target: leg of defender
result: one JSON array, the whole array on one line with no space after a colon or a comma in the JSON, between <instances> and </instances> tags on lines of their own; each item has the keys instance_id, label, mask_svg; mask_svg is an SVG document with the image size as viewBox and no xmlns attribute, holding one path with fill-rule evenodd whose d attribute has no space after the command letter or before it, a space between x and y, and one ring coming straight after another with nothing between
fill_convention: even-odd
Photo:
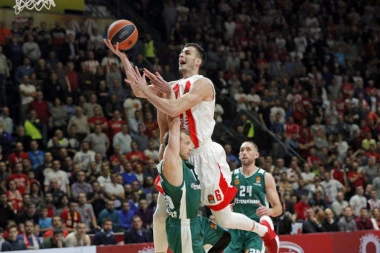
<instances>
[{"instance_id":1,"label":"leg of defender","mask_svg":"<svg viewBox=\"0 0 380 253\"><path fill-rule=\"evenodd\" d=\"M154 242L155 252L160 253L164 252L166 253L168 248L168 243L166 231L166 220L168 216L166 209L166 206L164 197L160 192L158 196L158 197L156 210L153 216L153 236Z\"/></svg>"}]
</instances>

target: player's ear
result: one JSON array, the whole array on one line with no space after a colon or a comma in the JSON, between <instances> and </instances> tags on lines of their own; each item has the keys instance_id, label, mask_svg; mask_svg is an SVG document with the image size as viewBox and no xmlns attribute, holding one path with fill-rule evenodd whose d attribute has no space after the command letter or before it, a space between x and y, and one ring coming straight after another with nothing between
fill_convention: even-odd
<instances>
[{"instance_id":1,"label":"player's ear","mask_svg":"<svg viewBox=\"0 0 380 253\"><path fill-rule=\"evenodd\" d=\"M202 59L198 58L197 58L195 62L196 62L200 67L202 63Z\"/></svg>"}]
</instances>

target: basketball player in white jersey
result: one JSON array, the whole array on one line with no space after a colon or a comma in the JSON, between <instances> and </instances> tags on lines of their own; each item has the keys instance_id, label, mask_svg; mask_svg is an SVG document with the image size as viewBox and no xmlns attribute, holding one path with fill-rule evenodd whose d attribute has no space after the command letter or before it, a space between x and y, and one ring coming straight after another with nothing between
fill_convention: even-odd
<instances>
[{"instance_id":1,"label":"basketball player in white jersey","mask_svg":"<svg viewBox=\"0 0 380 253\"><path fill-rule=\"evenodd\" d=\"M273 224L269 216L263 216L258 224L243 214L231 212L230 203L238 190L229 184L231 180L231 172L226 160L225 150L218 143L212 142L211 137L214 127L215 90L212 81L198 74L200 67L205 60L205 53L199 45L191 43L185 45L179 56L179 70L184 78L167 84L158 73L153 74L145 69L142 77L137 67L133 68L125 54L119 51L117 46L112 46L109 40L105 42L110 49L121 58L128 78L126 82L130 84L136 96L147 99L156 107L159 112L173 117L180 116L182 126L188 130L194 145L189 161L193 164L201 182L202 196L202 204L207 205L215 216L220 226L227 228L236 229L255 232L261 236L269 253L277 253L279 249L278 238L273 229ZM159 200L154 218L154 240L156 252L167 252L167 243L165 229L165 221L168 215L163 200ZM169 94L172 99L162 98L157 94L161 92ZM152 83L151 87L146 85L145 74ZM165 123L160 121L160 127L164 128ZM160 130L165 133L168 128ZM161 116L159 120L165 118Z\"/></svg>"}]
</instances>

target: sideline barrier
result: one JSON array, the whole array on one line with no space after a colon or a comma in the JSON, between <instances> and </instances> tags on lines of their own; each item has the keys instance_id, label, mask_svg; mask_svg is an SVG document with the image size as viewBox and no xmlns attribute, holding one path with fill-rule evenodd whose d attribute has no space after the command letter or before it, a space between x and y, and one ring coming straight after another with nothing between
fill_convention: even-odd
<instances>
[{"instance_id":1,"label":"sideline barrier","mask_svg":"<svg viewBox=\"0 0 380 253\"><path fill-rule=\"evenodd\" d=\"M280 253L315 253L319 252L328 253L380 253L380 231L366 230L368 231L350 232L326 233L291 235L280 236ZM143 244L115 245L109 246L65 248L61 249L45 249L33 251L22 251L26 253L154 253L153 243L145 243ZM118 243L122 238L121 233L117 235Z\"/></svg>"},{"instance_id":2,"label":"sideline barrier","mask_svg":"<svg viewBox=\"0 0 380 253\"><path fill-rule=\"evenodd\" d=\"M326 233L291 235L286 235L280 236L280 253L312 253L316 252L331 253L380 253L380 231L366 230L368 231L350 232ZM153 243L147 243L145 244L136 244L113 246L109 246L97 247L97 253L154 253Z\"/></svg>"}]
</instances>

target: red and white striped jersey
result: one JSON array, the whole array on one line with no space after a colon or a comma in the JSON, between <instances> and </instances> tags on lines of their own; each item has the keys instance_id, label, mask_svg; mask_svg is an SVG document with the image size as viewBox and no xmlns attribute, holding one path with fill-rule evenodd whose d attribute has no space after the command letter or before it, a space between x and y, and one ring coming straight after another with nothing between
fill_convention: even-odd
<instances>
[{"instance_id":1,"label":"red and white striped jersey","mask_svg":"<svg viewBox=\"0 0 380 253\"><path fill-rule=\"evenodd\" d=\"M215 123L214 117L215 103L215 91L213 83L209 79L205 79L209 81L213 88L214 92L214 97L212 101L203 101L199 103L199 104L180 115L181 121L181 127L187 130L189 133L195 148L197 148L202 145L205 141L210 140L214 129ZM195 82L202 78L206 78L200 75L195 75L188 78L179 80L174 83L173 88L176 98L177 98L187 93L192 89Z\"/></svg>"}]
</instances>

